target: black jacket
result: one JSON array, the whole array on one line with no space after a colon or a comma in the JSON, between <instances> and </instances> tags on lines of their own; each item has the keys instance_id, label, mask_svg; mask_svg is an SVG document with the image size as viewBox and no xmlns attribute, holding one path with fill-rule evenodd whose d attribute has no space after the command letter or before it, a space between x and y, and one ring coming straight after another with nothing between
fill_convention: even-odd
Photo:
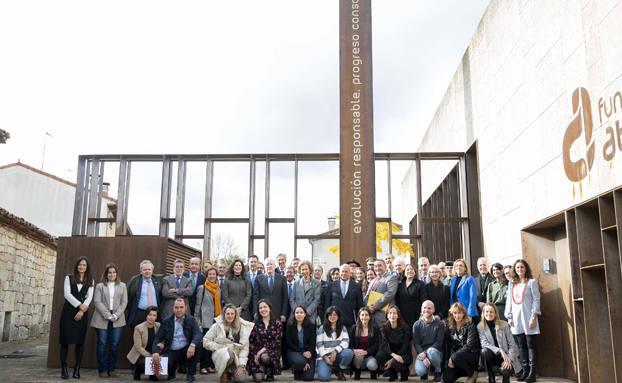
<instances>
[{"instance_id":1,"label":"black jacket","mask_svg":"<svg viewBox=\"0 0 622 383\"><path fill-rule=\"evenodd\" d=\"M375 356L379 349L382 336L381 335L381 329L374 325L373 336L368 338L368 343L366 351L368 356ZM354 350L360 348L359 344L360 338L355 335L356 329L356 325L354 325L350 327L349 326L348 330L350 341L350 349Z\"/></svg>"},{"instance_id":2,"label":"black jacket","mask_svg":"<svg viewBox=\"0 0 622 383\"><path fill-rule=\"evenodd\" d=\"M458 332L450 326L447 326L446 344L447 350L443 353L446 360L458 351L480 354L481 349L478 330L473 322L470 322L466 325L461 327L461 328Z\"/></svg>"},{"instance_id":3,"label":"black jacket","mask_svg":"<svg viewBox=\"0 0 622 383\"><path fill-rule=\"evenodd\" d=\"M206 276L203 274L199 272L197 276L197 278L193 292L193 293L189 298L190 313L194 313L195 311L197 287L204 284L206 280ZM182 275L186 277L191 278L190 273L189 271L185 271Z\"/></svg>"},{"instance_id":4,"label":"black jacket","mask_svg":"<svg viewBox=\"0 0 622 383\"><path fill-rule=\"evenodd\" d=\"M298 340L298 333L296 324L288 324L285 331L285 338L288 350L289 351L302 353L309 350L312 354L313 359L316 353L316 332L315 325L309 322L310 323L303 327L304 332L303 339L304 347L300 348Z\"/></svg>"},{"instance_id":5,"label":"black jacket","mask_svg":"<svg viewBox=\"0 0 622 383\"><path fill-rule=\"evenodd\" d=\"M284 276L274 273L274 284L272 289L270 291L267 274L261 274L256 277L255 282L255 286L253 289L253 312L255 315L258 301L262 299L268 299L272 305L272 312L275 317L286 316L289 304L288 300L287 283Z\"/></svg>"},{"instance_id":6,"label":"black jacket","mask_svg":"<svg viewBox=\"0 0 622 383\"><path fill-rule=\"evenodd\" d=\"M489 284L495 280L493 276L488 272L483 279L479 273L474 279L477 290L477 302L486 302L486 294Z\"/></svg>"},{"instance_id":7,"label":"black jacket","mask_svg":"<svg viewBox=\"0 0 622 383\"><path fill-rule=\"evenodd\" d=\"M435 310L434 314L439 316L442 319L446 319L448 315L448 311L450 306L450 288L439 281L439 284L435 286L432 282L424 285L422 291L422 302L426 300L431 300L435 306Z\"/></svg>"},{"instance_id":8,"label":"black jacket","mask_svg":"<svg viewBox=\"0 0 622 383\"><path fill-rule=\"evenodd\" d=\"M174 334L174 327L175 315L173 315L162 321L159 331L156 334L153 343L152 352L163 354L168 351L172 343ZM189 343L193 343L197 348L202 347L202 331L197 322L191 315L184 315L183 330L185 336ZM164 349L160 351L158 344L162 342L164 343Z\"/></svg>"},{"instance_id":9,"label":"black jacket","mask_svg":"<svg viewBox=\"0 0 622 383\"><path fill-rule=\"evenodd\" d=\"M350 278L345 300L342 296L341 289L341 280L330 282L327 287L325 293L324 306L324 310L328 309L331 306L337 306L340 310L342 314L342 324L349 327L355 324L359 309L363 306L363 298L361 289L359 285ZM324 319L324 313L322 313L321 319Z\"/></svg>"},{"instance_id":10,"label":"black jacket","mask_svg":"<svg viewBox=\"0 0 622 383\"><path fill-rule=\"evenodd\" d=\"M403 279L399 285L396 294L396 299L395 301L401 312L403 320L404 320L409 328L412 328L413 324L419 319L421 311L421 306L423 301L422 296L422 291L425 284L417 279L413 280L409 286L406 285L406 279Z\"/></svg>"},{"instance_id":11,"label":"black jacket","mask_svg":"<svg viewBox=\"0 0 622 383\"><path fill-rule=\"evenodd\" d=\"M143 278L141 274L139 274L132 277L127 283L128 299L127 312L128 310L127 319L127 323L131 325L134 321L138 309L138 305L142 288ZM162 285L161 281L162 275L153 274L151 280L152 278L156 293L155 299L157 308L161 310L161 291Z\"/></svg>"}]
</instances>

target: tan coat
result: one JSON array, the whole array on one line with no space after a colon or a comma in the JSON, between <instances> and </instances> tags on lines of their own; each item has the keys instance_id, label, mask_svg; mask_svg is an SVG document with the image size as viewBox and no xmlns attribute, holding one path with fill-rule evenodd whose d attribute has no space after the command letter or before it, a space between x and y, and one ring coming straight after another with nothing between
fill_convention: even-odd
<instances>
[{"instance_id":1,"label":"tan coat","mask_svg":"<svg viewBox=\"0 0 622 383\"><path fill-rule=\"evenodd\" d=\"M212 351L212 359L220 377L224 373L229 361L229 354L228 350L231 349L236 359L234 363L236 367L245 367L248 359L249 349L249 337L254 324L253 322L249 322L241 319L240 339L240 343L234 343L228 339L225 333L224 325L221 317L217 317L214 324L206 334L203 339L203 347L208 350Z\"/></svg>"},{"instance_id":2,"label":"tan coat","mask_svg":"<svg viewBox=\"0 0 622 383\"><path fill-rule=\"evenodd\" d=\"M109 320L107 318L111 315L110 310L110 296L107 283L98 283L95 289L93 300L95 310L94 310L91 322L91 326L98 329L107 329ZM113 302L114 314L118 317L117 321L112 324L114 328L122 327L126 325L125 315L125 311L128 301L127 289L125 283L121 282L115 284L115 288Z\"/></svg>"},{"instance_id":3,"label":"tan coat","mask_svg":"<svg viewBox=\"0 0 622 383\"><path fill-rule=\"evenodd\" d=\"M132 364L136 363L139 357L146 357L151 356L151 350L146 350L145 348L148 342L148 331L147 322L145 321L135 327L133 337L133 345L128 354L127 358ZM160 323L156 322L154 328L155 333L159 332Z\"/></svg>"}]
</instances>

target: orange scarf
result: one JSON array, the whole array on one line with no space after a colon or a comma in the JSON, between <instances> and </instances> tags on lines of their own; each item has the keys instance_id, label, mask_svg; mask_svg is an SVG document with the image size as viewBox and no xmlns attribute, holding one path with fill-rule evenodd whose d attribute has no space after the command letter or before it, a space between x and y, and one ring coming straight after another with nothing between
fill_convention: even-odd
<instances>
[{"instance_id":1,"label":"orange scarf","mask_svg":"<svg viewBox=\"0 0 622 383\"><path fill-rule=\"evenodd\" d=\"M219 288L218 281L213 282L213 283L206 280L204 285L206 290L211 293L214 298L214 317L220 316L221 312L221 303L219 293Z\"/></svg>"}]
</instances>

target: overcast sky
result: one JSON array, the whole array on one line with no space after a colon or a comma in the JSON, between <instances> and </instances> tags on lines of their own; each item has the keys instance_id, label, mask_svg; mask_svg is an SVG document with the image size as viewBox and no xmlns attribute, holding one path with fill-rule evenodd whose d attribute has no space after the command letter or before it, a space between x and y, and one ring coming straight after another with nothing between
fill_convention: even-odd
<instances>
[{"instance_id":1,"label":"overcast sky","mask_svg":"<svg viewBox=\"0 0 622 383\"><path fill-rule=\"evenodd\" d=\"M40 168L45 139L45 170L74 181L78 154L117 153L197 153L338 152L339 145L338 0L316 0L309 2L286 0L256 1L195 1L173 2L151 1L0 1L0 128L10 131L11 139L0 147L0 165L19 160ZM414 151L452 77L489 1L485 0L372 0L375 150L379 152ZM335 194L339 185L313 178L318 169L310 170L309 187ZM136 189L152 190L150 172L145 171L145 180ZM316 213L324 225L325 217L338 207L332 205ZM336 181L336 173L323 169L321 173ZM395 185L399 185L402 174L392 174Z\"/></svg>"}]
</instances>

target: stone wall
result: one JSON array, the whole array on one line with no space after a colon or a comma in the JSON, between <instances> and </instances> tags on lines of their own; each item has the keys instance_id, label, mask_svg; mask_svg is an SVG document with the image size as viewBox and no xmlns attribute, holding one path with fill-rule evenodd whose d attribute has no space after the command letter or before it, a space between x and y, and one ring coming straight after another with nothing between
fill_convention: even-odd
<instances>
[{"instance_id":1,"label":"stone wall","mask_svg":"<svg viewBox=\"0 0 622 383\"><path fill-rule=\"evenodd\" d=\"M49 330L52 303L53 285L56 257L56 245L53 238L44 236L37 238L38 234L32 227L24 229L24 222L16 221L14 215L12 220L3 215L0 220L0 328L2 341L22 340L47 334Z\"/></svg>"}]
</instances>

